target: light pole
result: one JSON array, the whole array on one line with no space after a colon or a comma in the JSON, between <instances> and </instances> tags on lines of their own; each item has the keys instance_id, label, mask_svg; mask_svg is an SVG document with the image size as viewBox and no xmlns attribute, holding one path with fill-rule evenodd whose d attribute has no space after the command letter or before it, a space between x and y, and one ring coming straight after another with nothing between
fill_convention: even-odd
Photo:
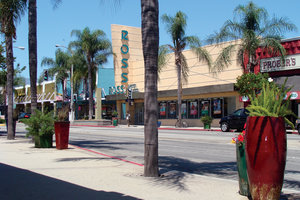
<instances>
[{"instance_id":1,"label":"light pole","mask_svg":"<svg viewBox=\"0 0 300 200\"><path fill-rule=\"evenodd\" d=\"M73 63L72 61L71 68L70 82L71 88L71 101L70 99L71 115L70 120L71 122L74 121L74 112L73 103L74 99L73 90ZM56 47L60 48L59 47L67 49L69 52L70 50L70 52L73 58L73 53L71 49L66 47L62 45L56 44L55 47Z\"/></svg>"},{"instance_id":2,"label":"light pole","mask_svg":"<svg viewBox=\"0 0 300 200\"><path fill-rule=\"evenodd\" d=\"M25 50L25 47L21 46L16 46L13 48L17 48L21 50Z\"/></svg>"}]
</instances>

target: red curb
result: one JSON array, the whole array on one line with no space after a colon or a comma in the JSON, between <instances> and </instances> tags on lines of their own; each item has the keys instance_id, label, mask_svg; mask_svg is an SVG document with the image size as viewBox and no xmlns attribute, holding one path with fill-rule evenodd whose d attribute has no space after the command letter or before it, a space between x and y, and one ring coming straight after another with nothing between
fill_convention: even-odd
<instances>
[{"instance_id":1,"label":"red curb","mask_svg":"<svg viewBox=\"0 0 300 200\"><path fill-rule=\"evenodd\" d=\"M132 164L140 166L145 166L142 164L131 161L123 159L113 156L112 156L98 152L88 149L73 145L70 144L70 146L72 146L79 149L87 151L93 153L104 156L110 158L118 160Z\"/></svg>"}]
</instances>

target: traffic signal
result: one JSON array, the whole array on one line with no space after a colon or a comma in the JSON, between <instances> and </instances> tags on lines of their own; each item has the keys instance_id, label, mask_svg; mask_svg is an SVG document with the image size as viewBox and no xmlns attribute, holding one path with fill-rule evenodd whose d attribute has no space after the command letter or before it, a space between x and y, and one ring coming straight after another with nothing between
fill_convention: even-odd
<instances>
[{"instance_id":1,"label":"traffic signal","mask_svg":"<svg viewBox=\"0 0 300 200\"><path fill-rule=\"evenodd\" d=\"M44 72L44 80L47 81L48 81L48 71L46 69Z\"/></svg>"}]
</instances>

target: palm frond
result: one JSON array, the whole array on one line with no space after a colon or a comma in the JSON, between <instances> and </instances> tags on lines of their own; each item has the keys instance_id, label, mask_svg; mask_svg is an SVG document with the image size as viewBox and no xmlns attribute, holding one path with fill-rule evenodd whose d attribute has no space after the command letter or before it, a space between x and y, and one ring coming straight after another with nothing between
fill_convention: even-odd
<instances>
[{"instance_id":1,"label":"palm frond","mask_svg":"<svg viewBox=\"0 0 300 200\"><path fill-rule=\"evenodd\" d=\"M222 49L221 53L218 56L213 66L210 71L216 73L222 71L231 64L231 60L232 54L236 46L235 44L231 45L230 45Z\"/></svg>"}]
</instances>

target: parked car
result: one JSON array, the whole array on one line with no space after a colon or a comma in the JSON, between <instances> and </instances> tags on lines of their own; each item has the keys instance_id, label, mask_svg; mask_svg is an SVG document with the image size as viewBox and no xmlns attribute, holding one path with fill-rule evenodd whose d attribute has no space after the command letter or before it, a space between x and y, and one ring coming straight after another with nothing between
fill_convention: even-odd
<instances>
[{"instance_id":1,"label":"parked car","mask_svg":"<svg viewBox=\"0 0 300 200\"><path fill-rule=\"evenodd\" d=\"M30 113L21 112L18 117L18 119L30 118L31 113L30 115Z\"/></svg>"},{"instance_id":2,"label":"parked car","mask_svg":"<svg viewBox=\"0 0 300 200\"><path fill-rule=\"evenodd\" d=\"M295 128L297 128L299 135L300 133L300 119L297 119L296 121Z\"/></svg>"},{"instance_id":3,"label":"parked car","mask_svg":"<svg viewBox=\"0 0 300 200\"><path fill-rule=\"evenodd\" d=\"M222 118L221 119L219 123L220 125L220 127L223 132L227 132L231 129L237 129L238 131L242 131L246 122L248 115L249 115L249 111L246 109L242 108L237 110L230 115L226 116Z\"/></svg>"}]
</instances>

